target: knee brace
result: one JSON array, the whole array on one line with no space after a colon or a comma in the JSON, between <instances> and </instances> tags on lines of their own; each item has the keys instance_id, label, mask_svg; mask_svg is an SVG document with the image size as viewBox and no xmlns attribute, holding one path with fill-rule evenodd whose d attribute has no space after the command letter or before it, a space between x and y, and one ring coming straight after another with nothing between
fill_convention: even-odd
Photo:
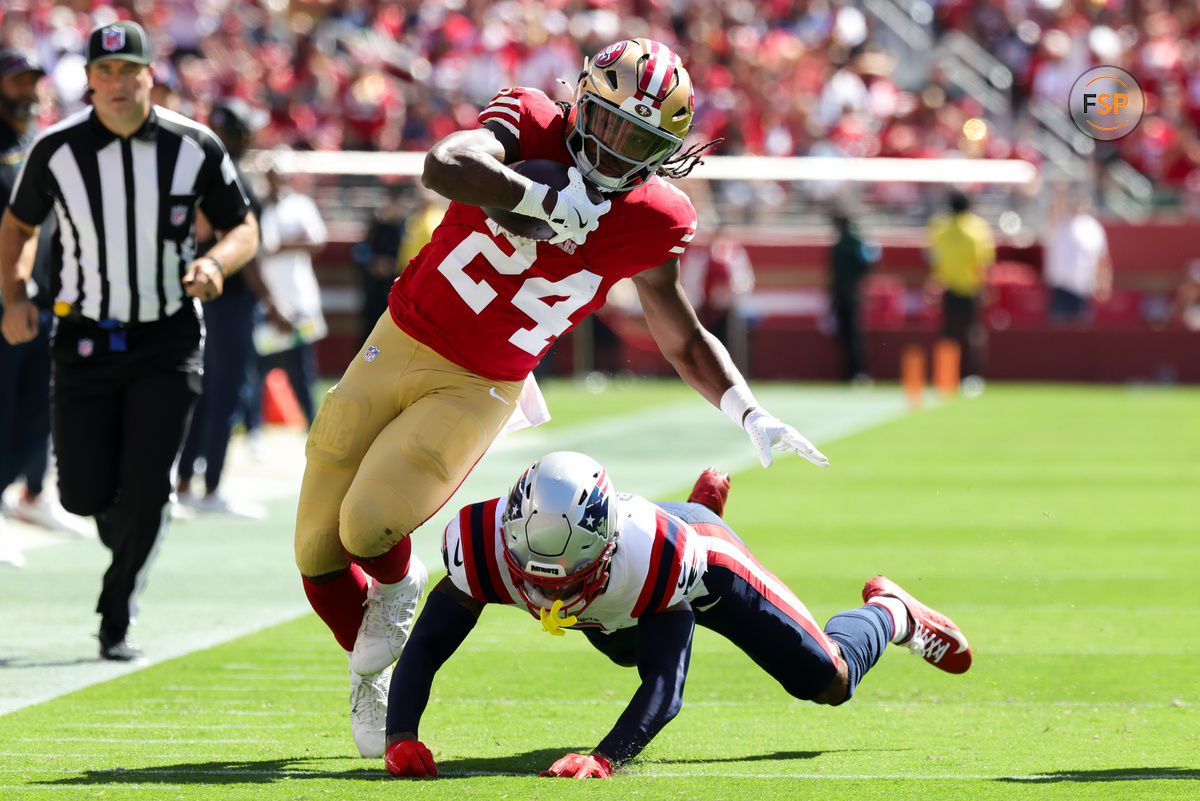
<instances>
[{"instance_id":1,"label":"knee brace","mask_svg":"<svg viewBox=\"0 0 1200 801\"><path fill-rule=\"evenodd\" d=\"M372 558L379 556L408 535L421 521L414 519L416 513L410 500L386 482L374 479L360 478L352 486L342 503L340 521L341 546L349 553L359 557Z\"/></svg>"},{"instance_id":2,"label":"knee brace","mask_svg":"<svg viewBox=\"0 0 1200 801\"><path fill-rule=\"evenodd\" d=\"M306 445L306 455L309 461L332 468L338 468L357 463L369 445L366 433L370 404L366 395L353 389L337 385L327 392L311 428Z\"/></svg>"}]
</instances>

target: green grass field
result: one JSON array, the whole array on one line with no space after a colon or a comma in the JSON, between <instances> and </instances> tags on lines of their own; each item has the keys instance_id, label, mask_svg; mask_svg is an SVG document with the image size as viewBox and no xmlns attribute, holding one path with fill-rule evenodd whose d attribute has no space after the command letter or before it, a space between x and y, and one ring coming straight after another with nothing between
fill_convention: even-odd
<instances>
[{"instance_id":1,"label":"green grass field","mask_svg":"<svg viewBox=\"0 0 1200 801\"><path fill-rule=\"evenodd\" d=\"M635 687L636 672L614 667L577 636L549 637L524 613L494 608L438 677L421 732L444 776L435 782L404 782L388 778L379 760L358 759L349 735L345 662L332 639L312 615L0 716L0 799L23 799L465 799L1090 799L1194 799L1200 797L1200 515L1200 390L1183 389L997 386L978 399L934 405L839 439L815 438L833 461L827 472L790 457L766 471L739 462L726 515L761 560L795 590L819 621L859 603L862 582L881 571L955 618L971 639L976 663L966 676L945 675L899 649L890 648L848 704L832 709L792 700L724 640L698 630L683 711L633 764L608 783L539 779L535 774L565 752L593 747L615 719ZM591 395L563 382L546 387L555 420L538 434L547 451L556 448L555 434L594 416L607 417L609 438L622 439L630 415L700 402L678 383L646 381ZM677 460L668 441L643 454L674 489L655 498L682 499L696 474L696 464ZM838 399L841 389L773 386L763 396ZM290 512L282 502L263 526L287 529ZM191 541L221 523L195 521L187 531ZM4 615L18 614L20 600L0 593ZM714 413L707 423L740 435ZM710 432L698 427L692 437L703 445ZM286 563L263 571L288 574ZM513 456L512 477L525 465Z\"/></svg>"}]
</instances>

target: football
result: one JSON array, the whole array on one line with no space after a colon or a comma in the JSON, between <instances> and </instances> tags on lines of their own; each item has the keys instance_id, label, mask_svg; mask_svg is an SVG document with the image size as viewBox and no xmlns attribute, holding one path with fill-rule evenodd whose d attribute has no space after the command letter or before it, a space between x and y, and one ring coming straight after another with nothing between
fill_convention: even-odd
<instances>
[{"instance_id":1,"label":"football","mask_svg":"<svg viewBox=\"0 0 1200 801\"><path fill-rule=\"evenodd\" d=\"M548 221L514 213L510 210L493 207L483 207L484 213L509 233L525 238L540 241L549 240L554 236L554 232ZM531 159L510 164L510 168L534 181L545 184L556 190L561 190L569 184L568 171L571 165L543 159ZM585 182L588 196L595 204L605 200L600 191Z\"/></svg>"}]
</instances>

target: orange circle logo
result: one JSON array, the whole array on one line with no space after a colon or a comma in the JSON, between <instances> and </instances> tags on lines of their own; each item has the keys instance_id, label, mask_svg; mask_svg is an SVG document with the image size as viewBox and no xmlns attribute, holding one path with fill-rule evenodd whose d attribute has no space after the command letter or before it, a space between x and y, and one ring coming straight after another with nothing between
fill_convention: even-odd
<instances>
[{"instance_id":1,"label":"orange circle logo","mask_svg":"<svg viewBox=\"0 0 1200 801\"><path fill-rule=\"evenodd\" d=\"M1102 65L1091 69L1078 78L1072 87L1069 98L1069 113L1076 126L1087 135L1099 140L1114 140L1126 136L1135 129L1145 111L1145 99L1140 86L1129 72L1116 67Z\"/></svg>"}]
</instances>

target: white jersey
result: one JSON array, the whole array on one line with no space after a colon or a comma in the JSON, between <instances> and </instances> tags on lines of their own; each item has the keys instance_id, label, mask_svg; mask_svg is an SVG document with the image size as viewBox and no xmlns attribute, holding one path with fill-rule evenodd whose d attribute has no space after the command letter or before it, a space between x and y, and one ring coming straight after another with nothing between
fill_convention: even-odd
<instances>
[{"instance_id":1,"label":"white jersey","mask_svg":"<svg viewBox=\"0 0 1200 801\"><path fill-rule=\"evenodd\" d=\"M706 550L698 533L688 524L638 495L619 494L618 540L609 569L609 579L601 593L578 616L574 628L589 628L607 632L633 626L642 615L659 612L704 592L701 580L707 567ZM456 588L481 602L506 604L525 608L537 619L540 609L529 604L522 598L505 563L500 521L505 506L499 498L463 507L445 529L442 547L448 574Z\"/></svg>"}]
</instances>

